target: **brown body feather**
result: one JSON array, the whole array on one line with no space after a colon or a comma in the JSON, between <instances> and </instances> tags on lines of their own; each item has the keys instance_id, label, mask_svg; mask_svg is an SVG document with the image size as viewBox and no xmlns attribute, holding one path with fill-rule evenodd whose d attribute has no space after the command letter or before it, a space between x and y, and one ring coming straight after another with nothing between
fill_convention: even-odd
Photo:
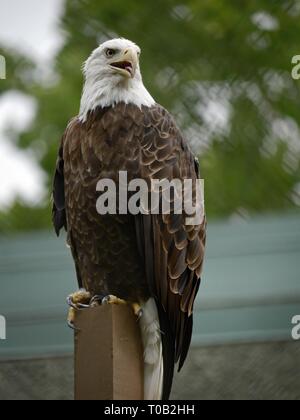
<instances>
[{"instance_id":1,"label":"brown body feather","mask_svg":"<svg viewBox=\"0 0 300 420\"><path fill-rule=\"evenodd\" d=\"M205 248L205 220L201 226L185 226L185 215L114 215L100 216L96 209L96 202L99 195L95 190L99 179L110 178L117 182L120 171L128 171L128 180L141 177L149 183L151 179L197 179L199 175L194 158L173 119L159 104L149 108L122 104L103 109L99 108L90 113L86 122L82 123L76 118L71 121L62 140L54 184L54 198L53 219L57 231L66 226L80 284L93 294L114 294L131 302L142 301L155 296L159 311L162 327L169 330L163 332L165 372L165 395L166 399L171 386L174 363L179 361L181 369L191 342L193 304L199 288Z\"/></svg>"}]
</instances>

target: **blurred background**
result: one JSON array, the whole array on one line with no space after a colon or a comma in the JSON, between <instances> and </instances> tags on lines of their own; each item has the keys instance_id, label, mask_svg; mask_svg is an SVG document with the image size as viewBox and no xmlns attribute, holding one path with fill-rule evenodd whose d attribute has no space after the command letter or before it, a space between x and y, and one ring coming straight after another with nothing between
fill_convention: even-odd
<instances>
[{"instance_id":1,"label":"blurred background","mask_svg":"<svg viewBox=\"0 0 300 420\"><path fill-rule=\"evenodd\" d=\"M190 358L183 373L176 378L172 399L300 399L300 342L292 340L292 317L300 314L300 82L292 77L292 58L300 53L299 34L300 2L296 0L251 0L244 2L237 0L156 0L155 6L150 1L92 0L0 0L0 54L6 59L6 79L0 81L0 312L7 320L7 341L0 341L0 399L73 399L72 333L65 326L65 297L77 287L71 258L62 238L57 241L51 228L51 181L60 139L68 121L78 112L83 80L81 70L84 61L98 44L112 37L121 36L137 42L143 49L141 65L145 84L157 101L173 113L200 160L206 191L206 205L209 221L207 258L204 280L197 304L195 334Z\"/></svg>"}]
</instances>

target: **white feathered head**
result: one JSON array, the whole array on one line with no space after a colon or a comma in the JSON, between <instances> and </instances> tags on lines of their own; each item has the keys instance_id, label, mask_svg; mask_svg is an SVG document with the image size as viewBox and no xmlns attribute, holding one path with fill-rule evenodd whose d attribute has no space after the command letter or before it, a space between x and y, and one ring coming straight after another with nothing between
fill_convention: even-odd
<instances>
[{"instance_id":1,"label":"white feathered head","mask_svg":"<svg viewBox=\"0 0 300 420\"><path fill-rule=\"evenodd\" d=\"M108 41L102 44L96 49L92 53L84 65L85 84L81 102L80 119L85 120L89 111L93 110L98 106L104 107L108 106L112 106L120 102L128 103L132 103L138 106L152 106L155 102L143 84L140 68L139 60L141 53L140 47L133 42L123 38Z\"/></svg>"}]
</instances>

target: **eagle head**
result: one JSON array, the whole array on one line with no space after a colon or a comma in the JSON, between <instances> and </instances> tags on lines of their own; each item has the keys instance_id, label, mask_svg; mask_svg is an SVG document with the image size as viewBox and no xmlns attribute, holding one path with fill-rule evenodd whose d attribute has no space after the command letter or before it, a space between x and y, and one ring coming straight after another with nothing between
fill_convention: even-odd
<instances>
[{"instance_id":1,"label":"eagle head","mask_svg":"<svg viewBox=\"0 0 300 420\"><path fill-rule=\"evenodd\" d=\"M124 39L113 39L102 44L95 50L93 52L86 62L84 68L86 79L91 78L110 78L113 80L123 81L127 79L141 78L140 75L139 58L142 50L134 42Z\"/></svg>"},{"instance_id":2,"label":"eagle head","mask_svg":"<svg viewBox=\"0 0 300 420\"><path fill-rule=\"evenodd\" d=\"M156 103L143 84L139 62L141 51L140 47L133 42L123 38L106 41L94 50L84 65L85 83L81 100L80 120L85 121L89 113L98 107L106 107L113 106L121 102L128 104L133 104L139 107L145 106L150 107Z\"/></svg>"}]
</instances>

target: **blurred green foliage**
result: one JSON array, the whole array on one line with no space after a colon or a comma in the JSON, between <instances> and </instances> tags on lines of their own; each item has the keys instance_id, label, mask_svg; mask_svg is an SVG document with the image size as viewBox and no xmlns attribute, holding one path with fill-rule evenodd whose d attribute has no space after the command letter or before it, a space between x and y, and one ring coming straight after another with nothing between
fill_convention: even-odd
<instances>
[{"instance_id":1,"label":"blurred green foliage","mask_svg":"<svg viewBox=\"0 0 300 420\"><path fill-rule=\"evenodd\" d=\"M49 84L40 83L38 78L27 76L34 73L34 65L14 52L0 50L9 63L8 72L13 72L14 78L0 84L0 91L18 89L35 97L38 105L37 115L29 130L21 134L18 140L19 147L34 149L44 171L49 175L49 191L59 141L69 119L78 112L83 80L80 70L83 62L97 45L108 38L123 36L136 42L143 48L142 69L145 84L157 101L173 112L200 157L202 174L206 181L206 204L209 217L227 217L237 212L242 214L296 208L295 197L300 180L299 126L300 122L300 83L291 78L292 57L300 53L299 38L300 7L298 1L282 0L200 0L158 0L154 2L135 0L67 0L60 30L65 34L65 43L55 60L56 79ZM46 228L50 222L49 201L29 210L19 202L8 213L0 215L0 231Z\"/></svg>"}]
</instances>

